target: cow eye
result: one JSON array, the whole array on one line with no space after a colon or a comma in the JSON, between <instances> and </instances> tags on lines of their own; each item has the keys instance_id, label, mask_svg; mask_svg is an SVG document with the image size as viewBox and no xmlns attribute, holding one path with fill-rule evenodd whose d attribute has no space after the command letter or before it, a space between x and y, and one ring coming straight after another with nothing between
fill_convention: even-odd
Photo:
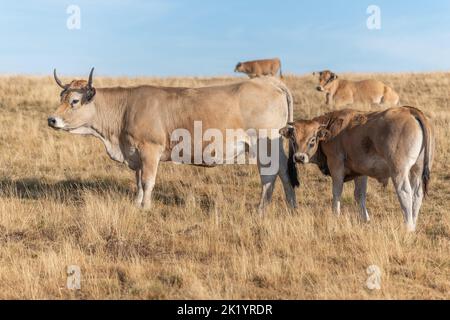
<instances>
[{"instance_id":1,"label":"cow eye","mask_svg":"<svg viewBox=\"0 0 450 320\"><path fill-rule=\"evenodd\" d=\"M316 143L316 139L314 138L310 140L309 145L310 148L314 147Z\"/></svg>"},{"instance_id":2,"label":"cow eye","mask_svg":"<svg viewBox=\"0 0 450 320\"><path fill-rule=\"evenodd\" d=\"M71 104L74 105L78 103L79 101L80 100L76 99L74 100L73 100Z\"/></svg>"}]
</instances>

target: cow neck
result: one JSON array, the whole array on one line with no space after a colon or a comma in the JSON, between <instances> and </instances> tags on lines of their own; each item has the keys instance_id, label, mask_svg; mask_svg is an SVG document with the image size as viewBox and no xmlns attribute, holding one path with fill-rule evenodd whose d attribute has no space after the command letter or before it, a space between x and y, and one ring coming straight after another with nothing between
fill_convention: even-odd
<instances>
[{"instance_id":1,"label":"cow neck","mask_svg":"<svg viewBox=\"0 0 450 320\"><path fill-rule=\"evenodd\" d=\"M123 119L126 107L126 95L114 93L100 89L98 89L95 100L96 116L91 128L104 138L114 143L114 142L118 141L122 127Z\"/></svg>"},{"instance_id":2,"label":"cow neck","mask_svg":"<svg viewBox=\"0 0 450 320\"><path fill-rule=\"evenodd\" d=\"M311 160L311 162L316 164L319 168L321 172L325 175L329 176L330 174L330 172L327 161L327 158L322 148L322 142L319 142L319 145L317 150L314 156Z\"/></svg>"},{"instance_id":3,"label":"cow neck","mask_svg":"<svg viewBox=\"0 0 450 320\"><path fill-rule=\"evenodd\" d=\"M324 85L324 89L330 93L333 97L336 92L339 85L339 79L335 79L328 82ZM328 85L328 88L325 87Z\"/></svg>"}]
</instances>

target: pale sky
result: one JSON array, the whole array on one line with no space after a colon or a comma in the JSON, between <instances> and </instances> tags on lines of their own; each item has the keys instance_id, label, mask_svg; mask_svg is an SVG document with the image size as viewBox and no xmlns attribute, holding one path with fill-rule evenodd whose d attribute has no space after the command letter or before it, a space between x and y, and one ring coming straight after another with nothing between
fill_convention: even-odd
<instances>
[{"instance_id":1,"label":"pale sky","mask_svg":"<svg viewBox=\"0 0 450 320\"><path fill-rule=\"evenodd\" d=\"M62 75L85 75L93 65L98 75L155 76L207 76L232 74L236 62L260 58L281 57L285 73L301 74L328 68L340 72L373 72L450 71L450 1L432 1L422 2L399 0L336 0L307 1L289 0L277 1L209 0L121 0L48 0L36 1L0 1L0 74L50 74L55 66ZM377 5L381 10L381 30L369 30L365 24L369 16L366 12L368 5ZM81 29L69 30L66 23L70 15L66 11L69 5L78 5L81 13Z\"/></svg>"}]
</instances>

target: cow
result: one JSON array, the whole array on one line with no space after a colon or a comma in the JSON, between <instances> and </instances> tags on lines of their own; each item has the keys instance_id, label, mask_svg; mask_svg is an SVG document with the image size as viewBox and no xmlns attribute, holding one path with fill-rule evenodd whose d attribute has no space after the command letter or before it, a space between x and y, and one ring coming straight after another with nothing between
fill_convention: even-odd
<instances>
[{"instance_id":1,"label":"cow","mask_svg":"<svg viewBox=\"0 0 450 320\"><path fill-rule=\"evenodd\" d=\"M248 150L249 138L247 132L254 130L270 132L275 131L272 135L268 133L258 138L272 145L278 143L277 152L279 164L274 173L264 175L262 171L271 164L267 160L257 162L262 185L261 198L258 209L262 213L271 199L277 175L281 178L289 207L296 207L295 188L298 184L295 165L285 154L279 130L293 119L293 98L288 88L277 78L261 78L227 85L197 88L163 87L146 85L133 87L94 88L93 83L93 68L87 80L76 80L64 85L54 70L54 79L62 89L59 108L48 118L48 124L51 128L81 135L91 135L100 139L103 143L110 158L126 165L135 172L137 189L136 204L147 210L151 205L151 194L155 184L159 161L168 161L213 167L215 163L203 161L197 162L182 161L186 155L192 159L196 155L181 150L182 160L174 159L174 151L178 145L174 145L172 133L176 132L187 133L195 136L195 124L199 122L204 130L211 129L218 131L225 136L225 131L232 129L244 131L236 139L236 154L241 154ZM200 156L207 146L200 140ZM193 139L194 151L198 142ZM210 150L211 156L216 152Z\"/></svg>"},{"instance_id":2,"label":"cow","mask_svg":"<svg viewBox=\"0 0 450 320\"><path fill-rule=\"evenodd\" d=\"M399 96L394 90L380 81L369 79L370 80L354 81L344 80L339 78L336 74L328 70L319 72L319 84L316 88L317 91L326 93L326 105L334 105L335 108L339 108L357 103L379 104L388 107L393 107L399 105Z\"/></svg>"},{"instance_id":3,"label":"cow","mask_svg":"<svg viewBox=\"0 0 450 320\"><path fill-rule=\"evenodd\" d=\"M366 221L370 220L366 205L366 193L368 177L374 178L386 185L391 178L402 209L407 231L415 231L423 196L427 194L428 190L434 152L434 129L429 119L418 109L408 106L391 108L383 111L371 112L364 112L348 109L328 113L310 120L299 120L281 129L280 134L294 143L294 162L302 164L313 163L317 164L322 173L332 177L333 202L332 209L335 214L340 215L340 201L344 182L354 181L354 196L359 205L361 218Z\"/></svg>"},{"instance_id":4,"label":"cow","mask_svg":"<svg viewBox=\"0 0 450 320\"><path fill-rule=\"evenodd\" d=\"M254 78L264 76L275 76L278 72L281 79L283 78L281 67L281 62L279 58L275 58L273 59L257 60L253 61L243 62L239 62L236 66L234 71L243 73L247 74L250 78Z\"/></svg>"}]
</instances>

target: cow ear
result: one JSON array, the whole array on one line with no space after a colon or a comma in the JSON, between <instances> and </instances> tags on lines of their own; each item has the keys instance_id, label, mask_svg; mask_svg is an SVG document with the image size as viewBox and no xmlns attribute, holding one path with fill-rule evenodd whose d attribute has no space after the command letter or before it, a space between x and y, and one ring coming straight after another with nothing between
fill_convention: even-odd
<instances>
[{"instance_id":1,"label":"cow ear","mask_svg":"<svg viewBox=\"0 0 450 320\"><path fill-rule=\"evenodd\" d=\"M320 128L317 134L317 139L320 141L325 141L329 139L331 135L331 133L328 129L324 128Z\"/></svg>"},{"instance_id":2,"label":"cow ear","mask_svg":"<svg viewBox=\"0 0 450 320\"><path fill-rule=\"evenodd\" d=\"M284 137L289 139L289 138L293 137L294 131L294 127L290 125L287 126L279 130L280 135Z\"/></svg>"},{"instance_id":3,"label":"cow ear","mask_svg":"<svg viewBox=\"0 0 450 320\"><path fill-rule=\"evenodd\" d=\"M338 76L334 73L332 73L331 76L332 79L334 80L338 78Z\"/></svg>"},{"instance_id":4,"label":"cow ear","mask_svg":"<svg viewBox=\"0 0 450 320\"><path fill-rule=\"evenodd\" d=\"M95 97L96 93L96 89L94 87L90 87L87 89L86 96L86 100L88 103L91 102L94 97Z\"/></svg>"}]
</instances>

